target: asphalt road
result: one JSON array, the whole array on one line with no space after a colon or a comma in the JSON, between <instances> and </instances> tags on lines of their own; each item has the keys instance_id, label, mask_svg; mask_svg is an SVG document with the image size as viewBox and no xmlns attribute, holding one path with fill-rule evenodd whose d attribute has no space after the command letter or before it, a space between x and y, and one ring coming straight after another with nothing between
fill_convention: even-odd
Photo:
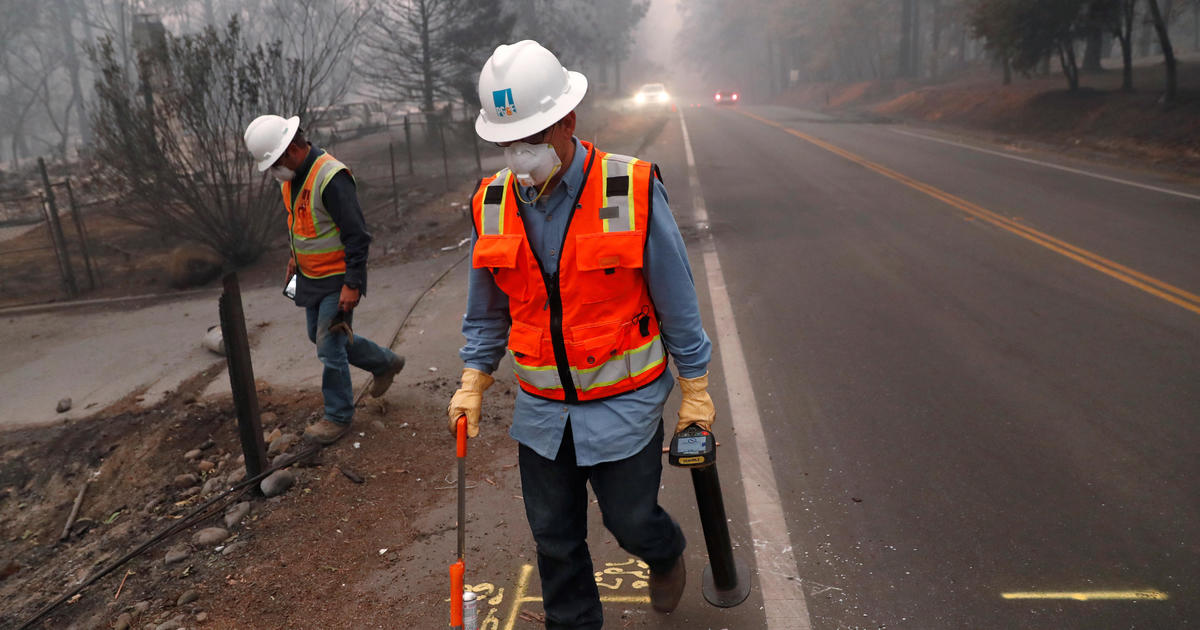
<instances>
[{"instance_id":1,"label":"asphalt road","mask_svg":"<svg viewBox=\"0 0 1200 630\"><path fill-rule=\"evenodd\" d=\"M1149 174L1013 153L1092 173L1100 178L936 141L954 138L888 125L845 122L783 108L684 109L711 231L769 452L735 451L738 439L726 428L722 471L738 551L753 561L738 458L769 460L778 488L796 573L813 628L1180 628L1200 623L1200 300L1200 198L1168 194L1146 186L1200 195L1200 187ZM674 211L686 233L695 233L679 124L674 120L647 153L664 166ZM711 617L695 609L694 627L750 628L765 624L757 591L742 612ZM696 245L692 260L706 310L712 302ZM729 398L719 385L713 390L723 422L728 422ZM690 498L675 494L665 501L673 511L687 511ZM724 382L722 363L713 361L714 382ZM693 528L693 553L703 545ZM667 485L685 480L673 470Z\"/></svg>"}]
</instances>

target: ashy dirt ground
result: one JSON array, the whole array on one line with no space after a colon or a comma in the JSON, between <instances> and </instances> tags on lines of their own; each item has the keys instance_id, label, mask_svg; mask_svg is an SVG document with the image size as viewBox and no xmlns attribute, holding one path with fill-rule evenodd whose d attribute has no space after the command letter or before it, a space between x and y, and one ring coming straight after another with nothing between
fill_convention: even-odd
<instances>
[{"instance_id":1,"label":"ashy dirt ground","mask_svg":"<svg viewBox=\"0 0 1200 630\"><path fill-rule=\"evenodd\" d=\"M232 537L216 545L197 544L191 536L204 527L225 527L221 513L136 558L35 627L48 628L111 628L122 612L136 613L137 626L157 627L181 615L184 626L196 625L198 613L207 613L205 628L374 628L383 608L399 613L387 627L424 627L419 618L407 618L394 606L405 599L386 597L411 591L402 584L368 593L343 594L341 584L362 584L376 567L406 561L398 552L434 532L415 525L432 505L454 500L453 451L441 417L456 380L435 375L384 400L365 402L356 417L355 431L335 447L322 451L317 464L295 467L296 483L286 495L272 499L245 497L253 507L244 521L227 529ZM218 493L218 489L192 494L212 480L222 489L243 476L231 402L195 400L193 394L207 379L202 375L157 409L121 412L103 419L103 428L74 426L9 433L0 465L3 576L0 599L5 602L0 627L14 627L44 604ZM300 433L319 407L319 392L276 391L263 384L258 392L264 413L264 432ZM497 445L509 446L503 432L511 413L512 386L500 384L489 399L487 436L472 442L471 477L476 485L501 473L488 464ZM68 540L58 541L78 488L88 485L80 515ZM166 564L165 555L180 547L189 553L181 562ZM423 559L441 574L450 560L443 556ZM178 606L179 598L193 590L197 601ZM452 530L454 519L424 526ZM177 476L193 474L197 481L177 482ZM193 449L203 450L197 459L184 458Z\"/></svg>"},{"instance_id":2,"label":"ashy dirt ground","mask_svg":"<svg viewBox=\"0 0 1200 630\"><path fill-rule=\"evenodd\" d=\"M453 559L455 474L452 441L445 429L445 405L457 384L458 314L466 297L460 283L439 283L424 296L398 335L396 350L408 356L408 366L384 398L360 402L352 433L305 465L292 467L296 483L283 495L269 499L250 495L230 498L229 503L249 502L249 512L237 519L219 512L135 558L35 624L36 628L375 628L435 628L444 625L447 567ZM16 628L45 605L244 477L233 406L229 398L203 399L198 394L221 372L221 359L176 389L159 406L142 408L138 392L87 419L54 426L22 429L0 433L0 628ZM532 558L523 516L514 445L507 435L516 388L506 367L489 392L481 436L471 442L468 529L488 535L473 537L467 549L471 576L506 575ZM260 379L258 391L265 437L282 446L320 416L320 391L280 389ZM597 114L579 135L593 138L612 151L637 152L661 132L666 118ZM465 217L433 219L390 255L418 257L436 246L457 242L466 231ZM480 616L492 619L483 626L496 629L504 587L476 584L485 597ZM525 606L507 627L532 628L540 624L536 606ZM78 519L64 540L59 539L76 495L87 485ZM226 528L228 537L210 542L193 538L201 529ZM636 565L605 568L610 573L639 574ZM262 263L264 278L277 272L269 259ZM405 224L418 224L422 215L414 210Z\"/></svg>"}]
</instances>

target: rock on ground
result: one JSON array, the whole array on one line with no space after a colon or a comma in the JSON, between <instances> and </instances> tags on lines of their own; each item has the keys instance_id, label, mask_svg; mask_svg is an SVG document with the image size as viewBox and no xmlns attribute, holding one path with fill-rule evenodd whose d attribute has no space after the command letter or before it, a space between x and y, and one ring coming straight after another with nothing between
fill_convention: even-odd
<instances>
[{"instance_id":1,"label":"rock on ground","mask_svg":"<svg viewBox=\"0 0 1200 630\"><path fill-rule=\"evenodd\" d=\"M290 470L279 470L262 480L260 487L263 493L267 497L273 497L281 494L287 491L295 482L295 476Z\"/></svg>"},{"instance_id":2,"label":"rock on ground","mask_svg":"<svg viewBox=\"0 0 1200 630\"><path fill-rule=\"evenodd\" d=\"M224 541L229 537L229 533L226 529L217 527L208 527L197 532L193 535L192 542L198 546L212 546Z\"/></svg>"},{"instance_id":3,"label":"rock on ground","mask_svg":"<svg viewBox=\"0 0 1200 630\"><path fill-rule=\"evenodd\" d=\"M189 557L191 552L187 547L182 545L174 547L167 551L165 558L165 563L169 565L181 562Z\"/></svg>"},{"instance_id":4,"label":"rock on ground","mask_svg":"<svg viewBox=\"0 0 1200 630\"><path fill-rule=\"evenodd\" d=\"M237 541L230 544L224 548L220 553L224 556L228 556L232 555L237 552L246 547L247 543L244 541Z\"/></svg>"},{"instance_id":5,"label":"rock on ground","mask_svg":"<svg viewBox=\"0 0 1200 630\"><path fill-rule=\"evenodd\" d=\"M224 517L224 522L227 528L232 528L238 524L249 514L251 507L250 502L242 502L232 506L226 513Z\"/></svg>"},{"instance_id":6,"label":"rock on ground","mask_svg":"<svg viewBox=\"0 0 1200 630\"><path fill-rule=\"evenodd\" d=\"M284 453L288 448L298 440L297 435L288 433L281 435L271 442L268 448L267 454L271 457Z\"/></svg>"},{"instance_id":7,"label":"rock on ground","mask_svg":"<svg viewBox=\"0 0 1200 630\"><path fill-rule=\"evenodd\" d=\"M222 487L224 480L220 477L212 477L206 481L201 492L202 495L207 495L218 490Z\"/></svg>"},{"instance_id":8,"label":"rock on ground","mask_svg":"<svg viewBox=\"0 0 1200 630\"><path fill-rule=\"evenodd\" d=\"M173 481L173 485L177 488L184 489L197 485L199 481L198 477L194 474L190 473L185 473L176 476Z\"/></svg>"},{"instance_id":9,"label":"rock on ground","mask_svg":"<svg viewBox=\"0 0 1200 630\"><path fill-rule=\"evenodd\" d=\"M176 605L181 607L194 602L200 598L200 594L197 590L191 589L182 593L177 601Z\"/></svg>"},{"instance_id":10,"label":"rock on ground","mask_svg":"<svg viewBox=\"0 0 1200 630\"><path fill-rule=\"evenodd\" d=\"M166 621L156 626L154 630L177 630L184 627L183 626L182 620L177 618Z\"/></svg>"}]
</instances>

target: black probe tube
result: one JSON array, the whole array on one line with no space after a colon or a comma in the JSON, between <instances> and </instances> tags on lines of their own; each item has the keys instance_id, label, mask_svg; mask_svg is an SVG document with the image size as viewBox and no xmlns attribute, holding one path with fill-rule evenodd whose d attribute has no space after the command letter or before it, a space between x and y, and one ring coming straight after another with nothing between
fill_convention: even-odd
<instances>
[{"instance_id":1,"label":"black probe tube","mask_svg":"<svg viewBox=\"0 0 1200 630\"><path fill-rule=\"evenodd\" d=\"M722 591L732 590L737 587L738 577L733 555L727 517L725 511L717 467L713 465L691 469L692 478L715 587Z\"/></svg>"}]
</instances>

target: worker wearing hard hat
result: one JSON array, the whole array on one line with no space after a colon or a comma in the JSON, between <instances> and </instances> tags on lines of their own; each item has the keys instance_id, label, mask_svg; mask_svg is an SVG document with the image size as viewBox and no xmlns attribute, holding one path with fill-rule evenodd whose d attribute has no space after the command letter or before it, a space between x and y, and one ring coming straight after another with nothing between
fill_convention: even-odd
<instances>
[{"instance_id":1,"label":"worker wearing hard hat","mask_svg":"<svg viewBox=\"0 0 1200 630\"><path fill-rule=\"evenodd\" d=\"M587 483L591 483L606 526L624 549L648 563L651 604L658 611L669 612L677 606L685 584L684 537L677 523L658 504L662 459L664 406L674 384L666 360L673 357L683 397L677 428L697 423L709 429L716 413L706 389L711 343L703 328L687 254L656 166L640 159L605 152L575 137L576 109L588 87L584 75L564 69L553 54L532 40L498 47L483 68L478 84L482 109L475 124L478 136L504 148L507 168L481 182L473 198L472 264L464 332L462 384L448 408L452 433L458 416L467 416L469 436L477 435L483 395L507 347L520 385L510 435L517 440L524 501L537 550L547 628L601 629L602 611L586 539Z\"/></svg>"},{"instance_id":2,"label":"worker wearing hard hat","mask_svg":"<svg viewBox=\"0 0 1200 630\"><path fill-rule=\"evenodd\" d=\"M276 115L263 115L250 122L243 139L260 172L267 171L280 183L289 231L288 281L295 276L294 302L306 309L308 338L316 345L318 357L323 364L322 389L325 417L305 428L304 439L324 445L333 443L348 432L356 408L349 365L371 372L374 377L370 394L381 397L404 366L404 358L351 331L352 312L366 292L368 248L371 240L356 193L355 182L348 168L328 153L310 145L299 127L299 117L284 118Z\"/></svg>"}]
</instances>

